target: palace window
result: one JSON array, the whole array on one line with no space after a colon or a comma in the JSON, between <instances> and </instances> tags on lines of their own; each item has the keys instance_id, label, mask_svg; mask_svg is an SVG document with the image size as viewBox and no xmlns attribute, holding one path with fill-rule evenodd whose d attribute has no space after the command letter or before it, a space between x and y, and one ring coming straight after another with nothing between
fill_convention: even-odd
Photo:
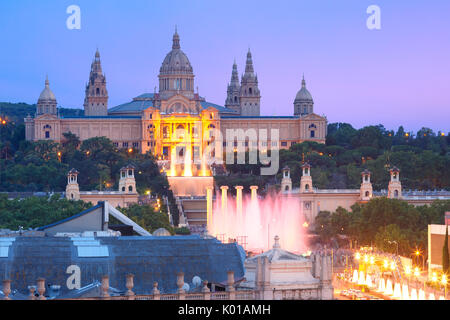
<instances>
[{"instance_id":1,"label":"palace window","mask_svg":"<svg viewBox=\"0 0 450 320\"><path fill-rule=\"evenodd\" d=\"M178 125L176 128L176 138L179 139L184 139L185 129L184 125Z\"/></svg>"},{"instance_id":2,"label":"palace window","mask_svg":"<svg viewBox=\"0 0 450 320\"><path fill-rule=\"evenodd\" d=\"M169 138L170 134L169 133L169 128L168 126L164 126L163 129L163 138Z\"/></svg>"},{"instance_id":3,"label":"palace window","mask_svg":"<svg viewBox=\"0 0 450 320\"><path fill-rule=\"evenodd\" d=\"M139 146L139 142L133 142L133 147L138 148Z\"/></svg>"},{"instance_id":4,"label":"palace window","mask_svg":"<svg viewBox=\"0 0 450 320\"><path fill-rule=\"evenodd\" d=\"M118 147L118 142L115 142L113 143L114 147Z\"/></svg>"},{"instance_id":5,"label":"palace window","mask_svg":"<svg viewBox=\"0 0 450 320\"><path fill-rule=\"evenodd\" d=\"M128 142L123 142L122 146L124 147L128 147Z\"/></svg>"},{"instance_id":6,"label":"palace window","mask_svg":"<svg viewBox=\"0 0 450 320\"><path fill-rule=\"evenodd\" d=\"M288 143L286 141L282 141L281 144L281 146L286 147L287 147Z\"/></svg>"},{"instance_id":7,"label":"palace window","mask_svg":"<svg viewBox=\"0 0 450 320\"><path fill-rule=\"evenodd\" d=\"M49 131L45 131L45 137L46 139L50 138L50 132Z\"/></svg>"}]
</instances>

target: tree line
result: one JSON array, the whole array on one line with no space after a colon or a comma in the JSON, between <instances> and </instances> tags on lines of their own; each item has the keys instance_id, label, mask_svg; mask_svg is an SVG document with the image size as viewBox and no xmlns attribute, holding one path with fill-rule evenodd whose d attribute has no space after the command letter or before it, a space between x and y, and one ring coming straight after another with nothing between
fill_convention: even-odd
<instances>
[{"instance_id":1,"label":"tree line","mask_svg":"<svg viewBox=\"0 0 450 320\"><path fill-rule=\"evenodd\" d=\"M349 211L341 207L337 208L335 212L321 211L315 219L313 228L319 237L320 242L327 244L336 244L340 239L344 239L344 245L351 241L358 246L375 246L384 252L398 253L408 257L418 249L422 251L427 248L427 228L429 224L444 224L444 213L450 210L450 200L436 200L432 204L415 207L402 200L381 197L372 199L366 204L355 203Z\"/></svg>"}]
</instances>

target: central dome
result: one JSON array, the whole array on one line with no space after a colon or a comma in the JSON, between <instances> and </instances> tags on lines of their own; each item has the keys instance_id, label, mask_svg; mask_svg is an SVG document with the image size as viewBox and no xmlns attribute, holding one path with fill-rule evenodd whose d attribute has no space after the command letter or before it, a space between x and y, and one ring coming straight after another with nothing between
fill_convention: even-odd
<instances>
[{"instance_id":1,"label":"central dome","mask_svg":"<svg viewBox=\"0 0 450 320\"><path fill-rule=\"evenodd\" d=\"M193 73L193 69L186 54L180 49L180 39L176 30L173 38L173 42L172 49L166 56L164 60L160 69L160 74L165 75L181 74L185 74L192 75Z\"/></svg>"}]
</instances>

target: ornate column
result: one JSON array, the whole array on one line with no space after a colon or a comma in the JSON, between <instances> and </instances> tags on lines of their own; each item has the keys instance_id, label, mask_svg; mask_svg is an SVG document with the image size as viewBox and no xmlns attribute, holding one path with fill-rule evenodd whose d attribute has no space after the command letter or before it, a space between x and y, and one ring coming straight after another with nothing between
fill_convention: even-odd
<instances>
[{"instance_id":1,"label":"ornate column","mask_svg":"<svg viewBox=\"0 0 450 320\"><path fill-rule=\"evenodd\" d=\"M204 295L204 300L210 300L211 298L210 290L207 286L208 282L207 280L203 280L203 285L202 292Z\"/></svg>"},{"instance_id":2,"label":"ornate column","mask_svg":"<svg viewBox=\"0 0 450 320\"><path fill-rule=\"evenodd\" d=\"M153 291L152 289L153 299L156 300L160 300L160 291L158 289L158 282L155 281L153 284Z\"/></svg>"},{"instance_id":3,"label":"ornate column","mask_svg":"<svg viewBox=\"0 0 450 320\"><path fill-rule=\"evenodd\" d=\"M235 294L234 281L235 283L234 276L234 271L228 271L227 274L227 284L226 291L230 292L229 293L229 300L235 300Z\"/></svg>"},{"instance_id":4,"label":"ornate column","mask_svg":"<svg viewBox=\"0 0 450 320\"><path fill-rule=\"evenodd\" d=\"M37 290L39 294L38 300L46 300L45 295L44 297L45 289L45 279L43 278L38 278L37 281Z\"/></svg>"},{"instance_id":5,"label":"ornate column","mask_svg":"<svg viewBox=\"0 0 450 320\"><path fill-rule=\"evenodd\" d=\"M225 216L227 212L227 194L228 186L221 186L220 188L222 192L222 208L221 206L222 211L222 215Z\"/></svg>"},{"instance_id":6,"label":"ornate column","mask_svg":"<svg viewBox=\"0 0 450 320\"><path fill-rule=\"evenodd\" d=\"M236 192L236 211L238 216L241 217L242 215L242 194L243 186L235 186Z\"/></svg>"},{"instance_id":7,"label":"ornate column","mask_svg":"<svg viewBox=\"0 0 450 320\"><path fill-rule=\"evenodd\" d=\"M250 186L251 192L251 201L253 202L257 200L257 194L258 186Z\"/></svg>"},{"instance_id":8,"label":"ornate column","mask_svg":"<svg viewBox=\"0 0 450 320\"><path fill-rule=\"evenodd\" d=\"M36 287L34 286L28 286L29 292L30 292L29 296L29 300L36 300L35 293Z\"/></svg>"},{"instance_id":9,"label":"ornate column","mask_svg":"<svg viewBox=\"0 0 450 320\"><path fill-rule=\"evenodd\" d=\"M106 275L102 277L101 290L101 297L106 300L107 300L110 298L109 291L109 277L110 276Z\"/></svg>"},{"instance_id":10,"label":"ornate column","mask_svg":"<svg viewBox=\"0 0 450 320\"><path fill-rule=\"evenodd\" d=\"M207 205L207 231L210 232L213 230L210 230L212 221L212 217L213 205L212 201L213 187L206 187L206 191Z\"/></svg>"},{"instance_id":11,"label":"ornate column","mask_svg":"<svg viewBox=\"0 0 450 320\"><path fill-rule=\"evenodd\" d=\"M183 288L184 282L184 274L185 273L181 272L177 274L177 288L178 286L177 292L179 295L179 300L185 300L185 292Z\"/></svg>"},{"instance_id":12,"label":"ornate column","mask_svg":"<svg viewBox=\"0 0 450 320\"><path fill-rule=\"evenodd\" d=\"M134 275L132 274L127 274L126 277L126 288L128 289L126 293L126 294L129 298L129 300L134 300L135 296L135 294L132 290L134 286Z\"/></svg>"},{"instance_id":13,"label":"ornate column","mask_svg":"<svg viewBox=\"0 0 450 320\"><path fill-rule=\"evenodd\" d=\"M11 292L11 280L7 279L5 280L3 280L3 288L2 290L5 297L4 296L4 300L11 300L11 297L10 299L9 295Z\"/></svg>"}]
</instances>

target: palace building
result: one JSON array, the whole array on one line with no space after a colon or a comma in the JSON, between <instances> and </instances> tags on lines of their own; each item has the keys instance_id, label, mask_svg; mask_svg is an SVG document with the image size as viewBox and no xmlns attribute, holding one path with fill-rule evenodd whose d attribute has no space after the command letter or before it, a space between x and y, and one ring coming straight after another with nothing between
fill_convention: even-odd
<instances>
[{"instance_id":1,"label":"palace building","mask_svg":"<svg viewBox=\"0 0 450 320\"><path fill-rule=\"evenodd\" d=\"M254 69L252 55L248 50L244 75L239 82L237 64L233 63L231 81L228 85L225 106L208 102L195 91L194 70L187 56L181 49L179 36L176 30L173 36L172 49L163 60L159 73L159 92L144 93L123 104L108 109L108 94L106 77L104 75L98 50L92 63L88 82L85 89L84 116L64 117L58 114L56 97L50 88L48 78L45 82L45 87L38 99L35 117L28 116L25 120L27 140L52 140L58 142L64 142L64 133L71 132L75 134L82 140L94 137L104 136L112 140L116 147L137 150L143 153L150 151L159 159L169 161L179 157L184 157L184 163L190 162L195 154L201 154L212 139L206 134L201 134L214 129L222 133L224 147L228 143L235 148L239 143L248 148L248 141L226 141L226 129L255 129L258 134L260 129L267 129L269 137L266 145L275 148L289 148L292 144L310 141L325 143L327 119L314 113L314 103L303 78L301 87L294 100L293 116L260 116L261 93L258 87L258 79ZM186 166L182 169L171 166L171 176L195 176L210 175L203 166ZM279 141L271 141L270 135L271 129L279 129Z\"/></svg>"}]
</instances>

